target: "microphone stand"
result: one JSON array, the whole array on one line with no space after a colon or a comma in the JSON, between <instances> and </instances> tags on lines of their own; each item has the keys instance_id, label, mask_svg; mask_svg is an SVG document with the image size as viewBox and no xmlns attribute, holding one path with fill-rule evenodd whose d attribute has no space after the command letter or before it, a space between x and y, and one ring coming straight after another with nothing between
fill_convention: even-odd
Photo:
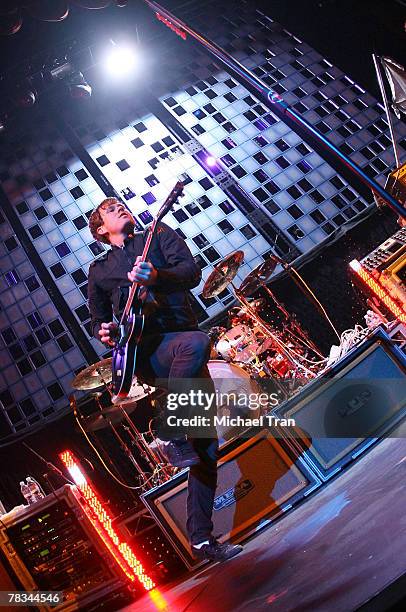
<instances>
[{"instance_id":1,"label":"microphone stand","mask_svg":"<svg viewBox=\"0 0 406 612\"><path fill-rule=\"evenodd\" d=\"M52 462L48 461L36 451L23 441L22 445L32 452L35 456L43 462L51 472L53 472L62 478L66 483L70 485L74 485L74 483L67 478L60 469L55 466ZM48 473L43 474L43 475L49 486L52 492L55 490L53 486L48 477Z\"/></svg>"}]
</instances>

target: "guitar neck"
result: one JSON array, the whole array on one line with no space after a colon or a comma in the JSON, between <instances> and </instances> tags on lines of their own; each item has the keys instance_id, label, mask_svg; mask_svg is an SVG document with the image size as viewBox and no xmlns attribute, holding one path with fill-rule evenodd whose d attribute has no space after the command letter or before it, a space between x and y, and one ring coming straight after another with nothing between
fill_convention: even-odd
<instances>
[{"instance_id":1,"label":"guitar neck","mask_svg":"<svg viewBox=\"0 0 406 612\"><path fill-rule=\"evenodd\" d=\"M134 281L131 286L124 310L122 315L121 322L128 316L135 296L137 291L140 286L138 282ZM158 218L153 220L152 224L148 230L147 239L143 251L141 255L141 261L146 261L149 251L153 236L155 232L156 227L158 223Z\"/></svg>"},{"instance_id":2,"label":"guitar neck","mask_svg":"<svg viewBox=\"0 0 406 612\"><path fill-rule=\"evenodd\" d=\"M141 261L146 261L150 247L152 239L155 233L157 225L171 208L174 202L182 192L183 186L181 182L178 182L172 190L161 207L160 208L151 225L148 229L148 235L141 257ZM128 298L121 318L120 325L122 324L126 317L128 317L136 293L140 285L136 281L131 284Z\"/></svg>"}]
</instances>

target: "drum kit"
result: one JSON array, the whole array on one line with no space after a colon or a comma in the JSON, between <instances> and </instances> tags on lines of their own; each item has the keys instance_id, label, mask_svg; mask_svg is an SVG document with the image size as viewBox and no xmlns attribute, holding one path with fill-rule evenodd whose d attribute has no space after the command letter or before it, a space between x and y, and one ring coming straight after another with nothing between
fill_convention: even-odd
<instances>
[{"instance_id":1,"label":"drum kit","mask_svg":"<svg viewBox=\"0 0 406 612\"><path fill-rule=\"evenodd\" d=\"M233 282L244 260L244 251L237 250L226 257L215 267L207 279L203 289L203 298L211 298L219 294L227 287L231 287L238 305L228 311L229 327L212 327L208 333L213 343L208 366L217 394L227 392L260 393L264 382L272 385L283 399L291 394L293 387L301 386L316 376L325 360L297 320L276 297L267 285L278 263L284 263L277 257L272 255L248 274L238 289ZM100 401L101 393L94 393L96 412L87 417L80 415L74 400L74 411L80 427L87 438L93 437L93 444L97 447L97 432L110 428L122 451L137 471L138 485L130 488L145 490L163 483L176 473L176 468L169 467L159 450L159 445L151 430L141 433L130 416L136 410L138 401L147 398L153 405L161 390L142 383L135 377L128 397L104 408ZM93 391L103 387L112 403L113 394L111 389L112 373L112 359L104 359L80 372L72 381L72 388L79 390ZM277 326L269 323L263 316L267 312L270 300L278 313L281 323ZM218 428L219 439L226 440L233 436L233 432L225 428ZM249 299L261 288L267 297ZM224 414L224 406L217 406L217 415Z\"/></svg>"},{"instance_id":2,"label":"drum kit","mask_svg":"<svg viewBox=\"0 0 406 612\"><path fill-rule=\"evenodd\" d=\"M267 285L276 267L282 260L273 255L249 273L237 289L233 281L243 261L243 251L236 251L228 256L215 267L204 285L203 297L210 298L219 294L227 287L231 286L239 306L232 308L229 312L229 329L216 327L209 331L213 346L211 357L217 356L249 372L252 377L272 379L276 385L281 381L292 381L301 378L313 378L317 375L324 358L297 320L276 297ZM278 311L281 322L280 329L268 323L261 315L268 309L269 304L267 298L248 299L261 288ZM280 388L288 389L285 384Z\"/></svg>"}]
</instances>

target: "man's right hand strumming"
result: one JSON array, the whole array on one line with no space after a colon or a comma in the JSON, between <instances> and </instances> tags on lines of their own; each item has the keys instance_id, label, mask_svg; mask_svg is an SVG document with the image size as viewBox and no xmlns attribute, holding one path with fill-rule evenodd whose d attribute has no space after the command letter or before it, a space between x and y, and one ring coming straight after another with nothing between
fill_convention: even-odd
<instances>
[{"instance_id":1,"label":"man's right hand strumming","mask_svg":"<svg viewBox=\"0 0 406 612\"><path fill-rule=\"evenodd\" d=\"M116 345L115 337L116 338L118 330L118 325L112 321L108 323L102 323L101 328L98 333L100 337L100 341L112 347Z\"/></svg>"}]
</instances>

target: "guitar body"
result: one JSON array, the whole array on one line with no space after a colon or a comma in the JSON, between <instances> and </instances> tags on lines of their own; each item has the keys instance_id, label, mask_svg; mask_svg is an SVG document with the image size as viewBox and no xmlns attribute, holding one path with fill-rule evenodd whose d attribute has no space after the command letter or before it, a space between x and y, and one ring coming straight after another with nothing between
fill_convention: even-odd
<instances>
[{"instance_id":1,"label":"guitar body","mask_svg":"<svg viewBox=\"0 0 406 612\"><path fill-rule=\"evenodd\" d=\"M129 318L126 324L122 326L123 330L117 345L113 350L112 364L113 382L113 388L114 400L126 398L130 390L132 383L136 366L137 349L143 333L145 318L143 314L132 314Z\"/></svg>"},{"instance_id":2,"label":"guitar body","mask_svg":"<svg viewBox=\"0 0 406 612\"><path fill-rule=\"evenodd\" d=\"M131 388L136 367L137 349L143 333L145 319L143 313L138 284L134 282L130 288L129 295L119 326L120 336L113 351L112 366L112 377L113 403L126 398ZM149 230L146 243L140 261L146 261L151 243L158 223L167 213L183 192L183 183L178 181L159 210ZM136 304L133 303L136 298Z\"/></svg>"}]
</instances>

